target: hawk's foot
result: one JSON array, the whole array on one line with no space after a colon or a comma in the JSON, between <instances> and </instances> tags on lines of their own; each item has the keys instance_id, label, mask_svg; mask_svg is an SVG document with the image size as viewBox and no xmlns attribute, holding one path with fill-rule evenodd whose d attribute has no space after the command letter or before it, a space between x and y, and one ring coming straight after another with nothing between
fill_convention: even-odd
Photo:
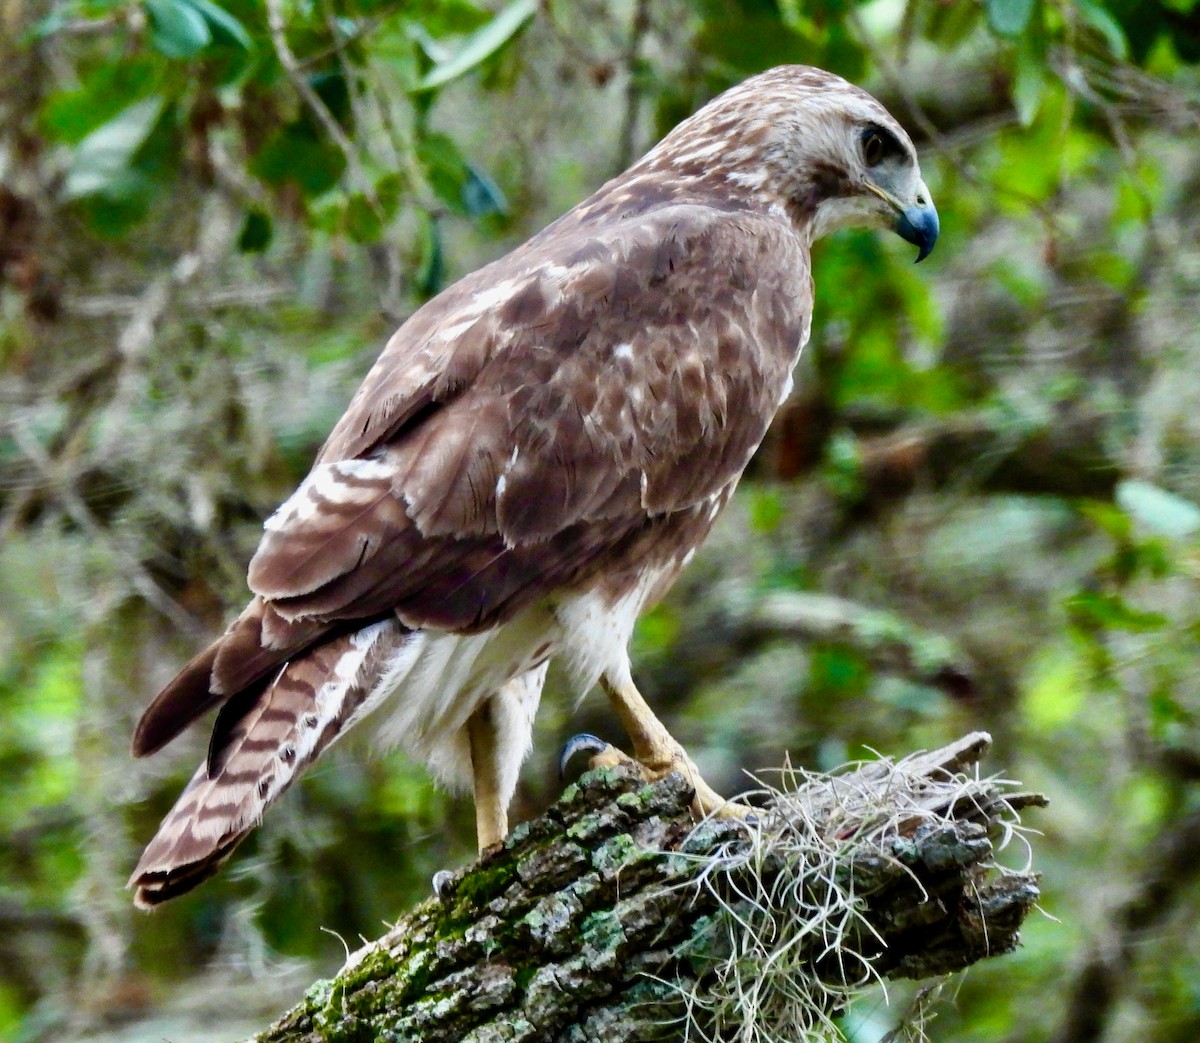
<instances>
[{"instance_id":1,"label":"hawk's foot","mask_svg":"<svg viewBox=\"0 0 1200 1043\"><path fill-rule=\"evenodd\" d=\"M612 745L591 734L581 734L573 737L565 744L559 762L560 775L564 774L568 762L579 753L588 752L592 754L589 760L589 768L631 766L648 782L657 781L676 771L684 777L694 790L693 811L700 817L710 816L745 819L756 814L753 808L724 798L707 784L689 756L677 742L666 743L643 758L634 758Z\"/></svg>"}]
</instances>

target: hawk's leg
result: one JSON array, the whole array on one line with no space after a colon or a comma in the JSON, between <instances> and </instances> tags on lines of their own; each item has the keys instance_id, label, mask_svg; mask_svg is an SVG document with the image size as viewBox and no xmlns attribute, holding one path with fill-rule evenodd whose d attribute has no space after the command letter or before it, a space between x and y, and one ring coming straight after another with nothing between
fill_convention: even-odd
<instances>
[{"instance_id":1,"label":"hawk's leg","mask_svg":"<svg viewBox=\"0 0 1200 1043\"><path fill-rule=\"evenodd\" d=\"M467 721L467 731L471 757L478 849L481 854L502 843L508 831L507 801L501 791L501 770L497 729L494 717L495 710L492 699L482 702Z\"/></svg>"},{"instance_id":2,"label":"hawk's leg","mask_svg":"<svg viewBox=\"0 0 1200 1043\"><path fill-rule=\"evenodd\" d=\"M702 815L717 814L723 817L744 817L752 810L748 807L728 801L709 786L702 777L691 758L656 716L639 692L626 668L619 674L604 674L600 682L632 743L634 757L651 779L660 778L674 771L681 773L695 789L694 808ZM620 751L610 746L593 758L593 764L614 764L629 760Z\"/></svg>"}]
</instances>

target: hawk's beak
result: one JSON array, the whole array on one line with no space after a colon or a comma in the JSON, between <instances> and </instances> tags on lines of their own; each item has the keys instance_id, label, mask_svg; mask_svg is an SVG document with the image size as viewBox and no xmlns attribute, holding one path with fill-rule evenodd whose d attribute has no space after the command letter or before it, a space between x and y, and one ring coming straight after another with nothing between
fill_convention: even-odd
<instances>
[{"instance_id":1,"label":"hawk's beak","mask_svg":"<svg viewBox=\"0 0 1200 1043\"><path fill-rule=\"evenodd\" d=\"M866 188L884 200L895 210L897 215L892 229L904 239L918 247L917 263L926 258L932 251L936 243L939 231L939 217L923 181L919 183L915 205L907 206L894 195L874 182L866 181Z\"/></svg>"},{"instance_id":2,"label":"hawk's beak","mask_svg":"<svg viewBox=\"0 0 1200 1043\"><path fill-rule=\"evenodd\" d=\"M922 205L910 207L901 211L893 228L904 240L918 246L919 250L916 262L918 263L931 253L937 241L939 230L939 219L936 209L930 200Z\"/></svg>"}]
</instances>

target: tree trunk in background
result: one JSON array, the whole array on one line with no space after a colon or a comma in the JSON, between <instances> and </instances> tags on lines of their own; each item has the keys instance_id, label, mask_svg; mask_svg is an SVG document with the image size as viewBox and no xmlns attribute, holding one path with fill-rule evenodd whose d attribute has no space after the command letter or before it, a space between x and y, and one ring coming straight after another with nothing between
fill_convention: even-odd
<instances>
[{"instance_id":1,"label":"tree trunk in background","mask_svg":"<svg viewBox=\"0 0 1200 1043\"><path fill-rule=\"evenodd\" d=\"M451 877L434 897L404 917L387 935L356 953L337 977L310 987L304 1002L257 1038L264 1043L287 1040L496 1041L628 1041L679 1036L686 1018L713 1038L745 1038L746 1021L783 1039L822 1027L876 978L932 978L1015 948L1022 921L1039 896L1036 876L995 868L990 836L1018 825L1020 808L1045 803L1038 795L1005 792L1006 783L979 779L973 769L990 740L978 732L942 749L901 760L868 762L843 775L813 775L784 769L779 789L763 789L759 815L748 824L735 820L692 822L690 787L678 774L647 785L632 768L591 770L544 815L515 829L501 849Z\"/></svg>"}]
</instances>

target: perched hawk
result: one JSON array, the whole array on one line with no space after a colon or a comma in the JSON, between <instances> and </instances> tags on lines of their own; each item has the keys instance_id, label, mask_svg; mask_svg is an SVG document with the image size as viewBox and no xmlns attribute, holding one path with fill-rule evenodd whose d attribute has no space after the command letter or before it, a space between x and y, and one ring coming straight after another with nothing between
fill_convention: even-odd
<instances>
[{"instance_id":1,"label":"perched hawk","mask_svg":"<svg viewBox=\"0 0 1200 1043\"><path fill-rule=\"evenodd\" d=\"M143 854L130 883L146 908L187 891L212 874L291 782L349 727L370 716L383 743L403 745L453 790L474 790L480 849L500 841L549 661L562 656L584 692L599 681L630 737L633 755L653 774L679 767L692 775L702 811L723 805L641 697L631 677L627 647L638 613L662 595L710 530L791 386L793 366L809 334L813 297L809 249L815 238L850 224L892 229L928 254L939 224L908 135L874 98L834 75L809 67L780 67L745 81L682 123L642 160L513 252L460 281L418 310L393 336L297 490L269 520L248 571L253 600L222 636L192 660L146 709L132 742L135 756L154 753L210 708L220 704L207 757Z\"/></svg>"}]
</instances>

